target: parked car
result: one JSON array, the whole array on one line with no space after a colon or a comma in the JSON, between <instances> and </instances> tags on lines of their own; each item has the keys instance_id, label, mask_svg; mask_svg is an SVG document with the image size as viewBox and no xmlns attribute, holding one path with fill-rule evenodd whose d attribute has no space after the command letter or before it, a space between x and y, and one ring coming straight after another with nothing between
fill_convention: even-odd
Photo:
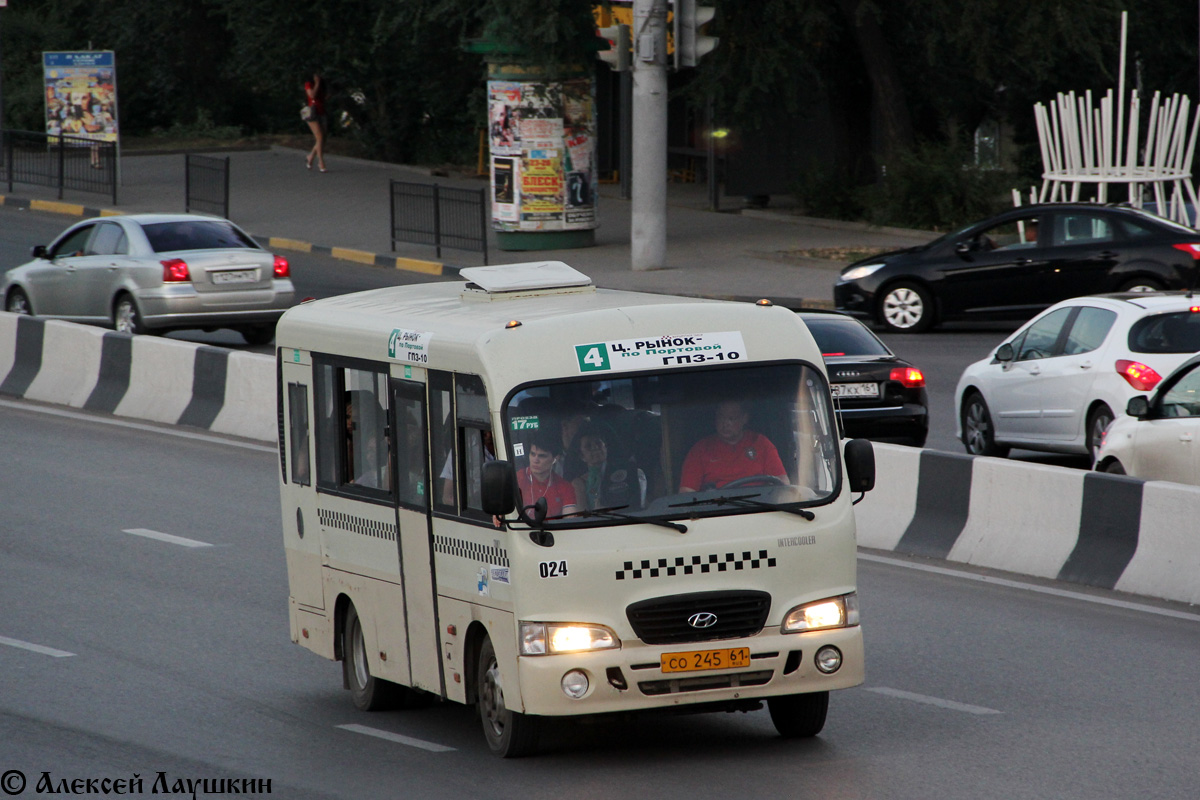
<instances>
[{"instance_id":1,"label":"parked car","mask_svg":"<svg viewBox=\"0 0 1200 800\"><path fill-rule=\"evenodd\" d=\"M7 271L1 293L6 311L81 322L112 325L119 331L137 334L189 328L238 330L251 345L271 342L276 321L295 302L288 261L263 249L251 237L227 219L194 215L140 214L89 219L70 226L48 246L33 247L31 262Z\"/></svg>"},{"instance_id":2,"label":"parked car","mask_svg":"<svg viewBox=\"0 0 1200 800\"><path fill-rule=\"evenodd\" d=\"M846 436L853 438L885 439L919 447L924 446L928 431L928 402L924 375L920 369L895 355L880 339L858 320L836 312L802 311L798 314L809 329L822 352L829 376L838 418Z\"/></svg>"},{"instance_id":3,"label":"parked car","mask_svg":"<svg viewBox=\"0 0 1200 800\"><path fill-rule=\"evenodd\" d=\"M1152 396L1138 395L1129 400L1126 409L1127 416L1119 417L1105 432L1097 457L1096 470L1148 479L1200 485L1200 360L1198 356L1188 360L1163 380Z\"/></svg>"},{"instance_id":4,"label":"parked car","mask_svg":"<svg viewBox=\"0 0 1200 800\"><path fill-rule=\"evenodd\" d=\"M1200 232L1141 210L1125 206L1086 204L1041 204L1017 208L939 238L927 244L858 261L842 270L834 288L835 307L860 318L873 320L892 332L922 332L941 321L960 319L1026 319L1057 302L1077 296L1122 291L1151 291L1194 288L1197 280Z\"/></svg>"},{"instance_id":5,"label":"parked car","mask_svg":"<svg viewBox=\"0 0 1200 800\"><path fill-rule=\"evenodd\" d=\"M1004 457L1012 448L1095 455L1104 429L1125 409L1130 397L1153 390L1167 374L1200 349L1200 298L1178 293L1128 293L1076 298L1058 303L1018 329L985 358L966 367L956 387L957 433L970 454Z\"/></svg>"}]
</instances>

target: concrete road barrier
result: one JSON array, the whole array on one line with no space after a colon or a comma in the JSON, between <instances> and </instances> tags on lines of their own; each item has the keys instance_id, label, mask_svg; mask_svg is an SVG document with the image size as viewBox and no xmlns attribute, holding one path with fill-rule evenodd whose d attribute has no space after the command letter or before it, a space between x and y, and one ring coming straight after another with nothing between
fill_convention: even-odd
<instances>
[{"instance_id":1,"label":"concrete road barrier","mask_svg":"<svg viewBox=\"0 0 1200 800\"><path fill-rule=\"evenodd\" d=\"M0 312L0 394L162 423L188 426L271 443L276 441L275 361L271 357L152 336L131 336L93 327Z\"/></svg>"},{"instance_id":2,"label":"concrete road barrier","mask_svg":"<svg viewBox=\"0 0 1200 800\"><path fill-rule=\"evenodd\" d=\"M855 508L859 545L1190 603L1200 602L1200 533L1200 488L1000 459L876 444L877 484ZM273 443L278 439L274 358L150 336L132 337L103 329L0 313L0 394L201 429Z\"/></svg>"},{"instance_id":3,"label":"concrete road barrier","mask_svg":"<svg viewBox=\"0 0 1200 800\"><path fill-rule=\"evenodd\" d=\"M859 545L1189 603L1200 602L1200 537L1195 520L1200 519L1200 487L1140 480L1130 477L876 443L877 486L855 507Z\"/></svg>"}]
</instances>

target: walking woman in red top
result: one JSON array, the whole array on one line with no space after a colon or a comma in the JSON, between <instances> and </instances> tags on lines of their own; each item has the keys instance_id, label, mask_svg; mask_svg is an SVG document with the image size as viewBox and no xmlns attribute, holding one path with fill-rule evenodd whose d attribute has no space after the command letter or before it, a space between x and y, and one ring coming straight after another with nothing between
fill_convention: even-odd
<instances>
[{"instance_id":1,"label":"walking woman in red top","mask_svg":"<svg viewBox=\"0 0 1200 800\"><path fill-rule=\"evenodd\" d=\"M304 83L307 107L304 117L314 136L316 142L306 158L306 168L311 169L315 157L320 172L327 172L323 156L323 147L327 129L327 119L325 106L326 94L325 84L320 75L314 71L310 79Z\"/></svg>"}]
</instances>

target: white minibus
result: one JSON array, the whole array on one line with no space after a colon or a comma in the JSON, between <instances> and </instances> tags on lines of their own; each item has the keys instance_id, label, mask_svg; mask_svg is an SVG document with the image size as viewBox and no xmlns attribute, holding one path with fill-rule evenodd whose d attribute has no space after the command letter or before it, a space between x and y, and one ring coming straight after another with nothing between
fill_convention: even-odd
<instances>
[{"instance_id":1,"label":"white minibus","mask_svg":"<svg viewBox=\"0 0 1200 800\"><path fill-rule=\"evenodd\" d=\"M286 311L277 328L282 513L292 641L343 665L343 683L363 711L405 705L423 697L477 705L488 746L510 758L534 752L542 718L630 712L766 709L783 737L813 737L825 724L830 691L861 684L865 665L856 591L856 533L851 503L875 483L871 444L840 440L821 354L798 316L783 307L604 290L560 261L461 269L462 280L387 288L308 302Z\"/></svg>"}]
</instances>

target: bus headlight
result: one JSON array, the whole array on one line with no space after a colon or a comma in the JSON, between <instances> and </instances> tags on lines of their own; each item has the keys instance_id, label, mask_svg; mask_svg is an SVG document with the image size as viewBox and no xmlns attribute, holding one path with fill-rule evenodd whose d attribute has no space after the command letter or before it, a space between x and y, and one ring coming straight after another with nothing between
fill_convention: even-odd
<instances>
[{"instance_id":1,"label":"bus headlight","mask_svg":"<svg viewBox=\"0 0 1200 800\"><path fill-rule=\"evenodd\" d=\"M805 604L792 609L785 617L780 630L784 633L794 633L835 628L855 626L859 624L859 614L856 592Z\"/></svg>"},{"instance_id":2,"label":"bus headlight","mask_svg":"<svg viewBox=\"0 0 1200 800\"><path fill-rule=\"evenodd\" d=\"M574 623L520 622L520 654L526 656L579 652L620 648L620 641L613 630L603 626Z\"/></svg>"}]
</instances>

